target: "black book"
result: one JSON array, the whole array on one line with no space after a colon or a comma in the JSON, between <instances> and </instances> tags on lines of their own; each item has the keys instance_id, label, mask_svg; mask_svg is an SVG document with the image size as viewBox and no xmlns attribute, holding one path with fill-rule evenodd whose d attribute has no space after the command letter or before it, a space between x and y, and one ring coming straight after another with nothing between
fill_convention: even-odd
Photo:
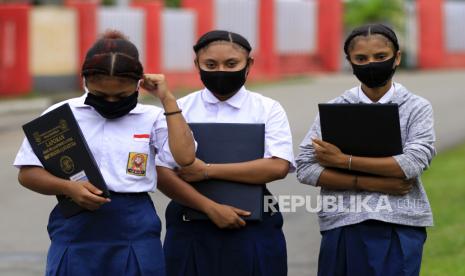
<instances>
[{"instance_id":1,"label":"black book","mask_svg":"<svg viewBox=\"0 0 465 276\"><path fill-rule=\"evenodd\" d=\"M103 192L103 197L109 197L110 195L103 177L83 135L68 103L63 105L23 125L24 132L34 152L46 170L52 174L58 177L75 181L89 181ZM74 202L69 198L63 195L57 195L59 209L65 217L70 217L79 213L85 210Z\"/></svg>"},{"instance_id":2,"label":"black book","mask_svg":"<svg viewBox=\"0 0 465 276\"><path fill-rule=\"evenodd\" d=\"M189 125L198 144L196 156L200 159L207 163L233 163L250 161L263 158L264 154L264 142L265 124L259 124L217 123L190 123ZM218 203L228 205L251 212L250 216L244 217L245 220L262 220L263 210L263 201L265 185L254 185L214 179L193 183L192 184L199 192ZM204 220L208 219L207 215L187 207L184 215L186 220Z\"/></svg>"},{"instance_id":3,"label":"black book","mask_svg":"<svg viewBox=\"0 0 465 276\"><path fill-rule=\"evenodd\" d=\"M322 138L325 141L335 145L344 153L356 156L371 157L387 157L402 154L403 150L402 146L398 106L397 104L363 104L319 104L320 119Z\"/></svg>"}]
</instances>

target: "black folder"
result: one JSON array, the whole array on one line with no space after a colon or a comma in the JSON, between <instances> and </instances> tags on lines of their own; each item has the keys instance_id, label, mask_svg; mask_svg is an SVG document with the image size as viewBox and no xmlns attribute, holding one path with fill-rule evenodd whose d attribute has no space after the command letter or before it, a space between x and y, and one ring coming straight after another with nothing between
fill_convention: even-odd
<instances>
[{"instance_id":1,"label":"black folder","mask_svg":"<svg viewBox=\"0 0 465 276\"><path fill-rule=\"evenodd\" d=\"M249 161L263 158L264 154L264 142L265 124L260 124L217 123L190 123L189 125L198 144L196 157L207 163L232 163ZM198 191L216 202L236 207L251 212L250 216L244 217L245 220L262 220L263 210L263 201L265 185L254 185L214 179L198 182L192 184ZM198 211L186 207L184 216L186 220L205 220L209 218L206 215Z\"/></svg>"},{"instance_id":2,"label":"black folder","mask_svg":"<svg viewBox=\"0 0 465 276\"><path fill-rule=\"evenodd\" d=\"M397 104L319 104L319 109L322 139L325 141L335 145L344 153L356 156L371 157L387 157L402 154L403 150L402 146L398 106Z\"/></svg>"},{"instance_id":3,"label":"black folder","mask_svg":"<svg viewBox=\"0 0 465 276\"><path fill-rule=\"evenodd\" d=\"M34 152L46 170L52 174L58 177L75 181L88 181L101 190L104 197L109 197L110 195L103 177L83 135L81 130L73 114L69 104L64 104L59 107L23 125L24 132ZM57 195L58 206L64 217L71 217L85 210L70 199L63 195Z\"/></svg>"}]
</instances>

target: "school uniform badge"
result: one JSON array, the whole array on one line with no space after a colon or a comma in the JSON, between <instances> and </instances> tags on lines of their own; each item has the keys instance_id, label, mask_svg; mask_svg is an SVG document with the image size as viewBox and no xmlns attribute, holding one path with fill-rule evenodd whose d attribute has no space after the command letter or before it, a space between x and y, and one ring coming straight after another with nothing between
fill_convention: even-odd
<instances>
[{"instance_id":1,"label":"school uniform badge","mask_svg":"<svg viewBox=\"0 0 465 276\"><path fill-rule=\"evenodd\" d=\"M146 175L146 171L148 155L143 153L131 152L129 154L127 166L127 174L129 174L139 176L144 176Z\"/></svg>"}]
</instances>

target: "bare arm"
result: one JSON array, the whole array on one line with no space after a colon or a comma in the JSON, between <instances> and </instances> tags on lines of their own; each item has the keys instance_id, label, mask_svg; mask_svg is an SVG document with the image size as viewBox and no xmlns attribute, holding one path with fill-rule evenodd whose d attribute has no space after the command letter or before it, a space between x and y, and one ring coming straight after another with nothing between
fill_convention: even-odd
<instances>
[{"instance_id":1,"label":"bare arm","mask_svg":"<svg viewBox=\"0 0 465 276\"><path fill-rule=\"evenodd\" d=\"M368 173L377 175L381 176L401 178L403 179L406 177L404 173L399 165L393 157L382 157L378 158L364 157L353 156L351 163L351 169L356 171Z\"/></svg>"},{"instance_id":2,"label":"bare arm","mask_svg":"<svg viewBox=\"0 0 465 276\"><path fill-rule=\"evenodd\" d=\"M81 181L77 182L59 178L51 174L41 167L33 166L22 166L18 175L18 179L21 185L36 192L46 195L65 195L72 198L74 202L87 209L92 210L98 209L101 205L110 201L110 199L101 197L102 192L90 183Z\"/></svg>"},{"instance_id":3,"label":"bare arm","mask_svg":"<svg viewBox=\"0 0 465 276\"><path fill-rule=\"evenodd\" d=\"M176 163L182 166L191 165L195 159L195 143L190 129L181 113L175 113L177 114L167 115L166 119L168 131L168 141L170 150ZM144 76L144 80L142 87L150 93L158 97L162 104L166 113L170 113L180 111L179 107L177 104L176 99L168 89L164 75L152 74L146 74Z\"/></svg>"},{"instance_id":4,"label":"bare arm","mask_svg":"<svg viewBox=\"0 0 465 276\"><path fill-rule=\"evenodd\" d=\"M318 139L313 139L313 146L315 150L316 158L321 166L343 169L350 169L356 171L382 176L401 178L405 178L405 174L399 165L393 157L381 157L377 158L371 157L366 157L352 156L342 153L336 146Z\"/></svg>"},{"instance_id":5,"label":"bare arm","mask_svg":"<svg viewBox=\"0 0 465 276\"><path fill-rule=\"evenodd\" d=\"M345 173L331 169L324 169L319 178L317 185L326 189L339 190L363 190L373 192L377 192L396 195L405 195L412 189L413 181L415 181L389 177L367 176L358 176Z\"/></svg>"},{"instance_id":6,"label":"bare arm","mask_svg":"<svg viewBox=\"0 0 465 276\"><path fill-rule=\"evenodd\" d=\"M181 204L203 212L220 228L237 228L244 227L247 223L239 216L246 216L250 215L250 212L226 205L219 204L204 196L200 193L188 183L178 177L176 173L170 169L161 166L157 166L158 182L158 189L166 195Z\"/></svg>"},{"instance_id":7,"label":"bare arm","mask_svg":"<svg viewBox=\"0 0 465 276\"><path fill-rule=\"evenodd\" d=\"M168 129L168 137L169 147L174 159L179 166L184 166L189 165L193 163L195 159L195 145L192 133L185 120L181 113L177 113L179 114L166 116L166 118ZM171 112L174 110L179 110L179 108L174 97L166 99L162 102L166 112Z\"/></svg>"},{"instance_id":8,"label":"bare arm","mask_svg":"<svg viewBox=\"0 0 465 276\"><path fill-rule=\"evenodd\" d=\"M63 195L67 194L67 190L69 189L70 181L56 177L51 174L41 167L33 166L23 166L20 170L18 176L18 180L21 185L33 191L46 195Z\"/></svg>"},{"instance_id":9,"label":"bare arm","mask_svg":"<svg viewBox=\"0 0 465 276\"><path fill-rule=\"evenodd\" d=\"M251 161L238 163L218 164L206 164L201 160L197 159L192 165L178 169L179 176L185 180L191 182L200 181L206 178L219 179L230 181L252 184L265 184L269 182L284 178L287 174L289 170L289 162L286 160L278 158L264 158Z\"/></svg>"},{"instance_id":10,"label":"bare arm","mask_svg":"<svg viewBox=\"0 0 465 276\"><path fill-rule=\"evenodd\" d=\"M165 167L157 166L157 176L158 174L157 188L164 194L170 198L186 206L206 213L206 212L214 202L208 198L198 192L193 186L179 178L174 171L170 169Z\"/></svg>"}]
</instances>

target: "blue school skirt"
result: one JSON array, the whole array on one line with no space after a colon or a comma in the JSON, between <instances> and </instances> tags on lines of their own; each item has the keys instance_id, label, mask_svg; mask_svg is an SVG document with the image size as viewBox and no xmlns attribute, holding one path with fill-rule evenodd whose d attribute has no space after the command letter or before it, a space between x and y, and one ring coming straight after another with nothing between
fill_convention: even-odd
<instances>
[{"instance_id":1,"label":"blue school skirt","mask_svg":"<svg viewBox=\"0 0 465 276\"><path fill-rule=\"evenodd\" d=\"M166 217L167 231L164 243L164 249L166 261L167 276L287 276L287 257L285 237L282 231L283 219L281 213L265 213L263 222L247 222L247 226L241 229L220 229L210 221L183 221L183 207L171 200L166 211Z\"/></svg>"},{"instance_id":2,"label":"blue school skirt","mask_svg":"<svg viewBox=\"0 0 465 276\"><path fill-rule=\"evenodd\" d=\"M335 275L354 276L408 276L419 275L421 265L423 246L426 239L426 231L424 227L414 227L388 223L372 220L360 223L342 227L322 232L322 238L318 266L318 275L323 276L331 276Z\"/></svg>"},{"instance_id":3,"label":"blue school skirt","mask_svg":"<svg viewBox=\"0 0 465 276\"><path fill-rule=\"evenodd\" d=\"M57 207L51 213L48 226L48 230L51 242L47 258L46 275L100 275L124 276L141 275L165 275L164 258L160 238L161 223L156 213L152 200L147 193L122 194L111 193L111 202L103 205L99 210L91 212L83 212L75 216L68 218L63 217Z\"/></svg>"}]
</instances>

